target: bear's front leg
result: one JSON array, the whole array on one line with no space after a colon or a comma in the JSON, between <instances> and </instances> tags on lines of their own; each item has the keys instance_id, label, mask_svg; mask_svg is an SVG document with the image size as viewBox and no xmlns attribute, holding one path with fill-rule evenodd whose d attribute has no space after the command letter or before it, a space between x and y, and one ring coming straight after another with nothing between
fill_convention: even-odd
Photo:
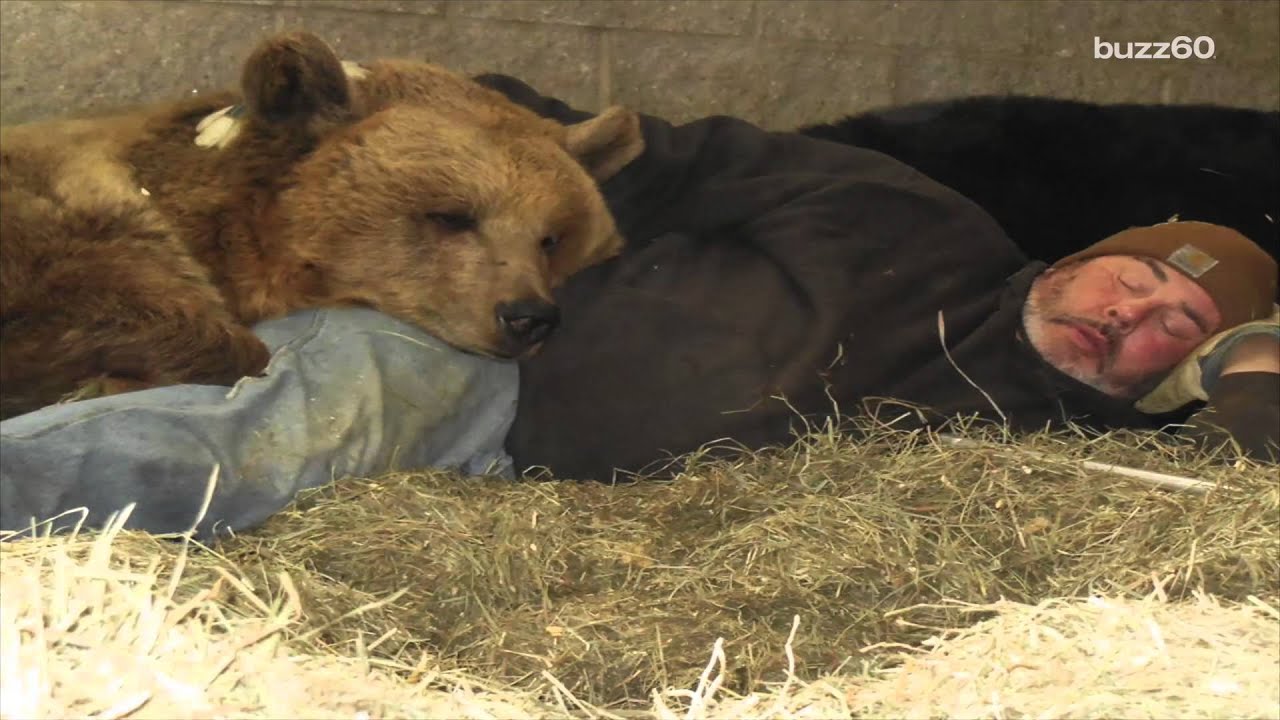
<instances>
[{"instance_id":1,"label":"bear's front leg","mask_svg":"<svg viewBox=\"0 0 1280 720\"><path fill-rule=\"evenodd\" d=\"M26 265L10 276L23 280L3 314L3 337L0 341L0 419L59 402L166 385L183 384L233 385L242 377L262 374L271 356L265 345L231 313L204 269L162 237L138 233L114 237L104 242L72 244L70 252L54 252L57 246L5 260Z\"/></svg>"},{"instance_id":2,"label":"bear's front leg","mask_svg":"<svg viewBox=\"0 0 1280 720\"><path fill-rule=\"evenodd\" d=\"M270 353L261 340L222 309L218 308L195 317L187 316L150 317L147 325L121 331L115 342L105 343L101 365L104 372L100 377L103 394L112 394L159 386L182 384L233 385L244 377L261 376L270 360Z\"/></svg>"},{"instance_id":3,"label":"bear's front leg","mask_svg":"<svg viewBox=\"0 0 1280 720\"><path fill-rule=\"evenodd\" d=\"M74 401L155 387L180 384L233 385L243 377L263 374L271 355L261 340L219 308L210 308L196 316L161 311L154 308L136 308L122 318L119 305L115 303L111 317L91 316L73 304L64 307L65 314L42 318L37 322L8 323L0 352L0 418L6 418L60 402Z\"/></svg>"}]
</instances>

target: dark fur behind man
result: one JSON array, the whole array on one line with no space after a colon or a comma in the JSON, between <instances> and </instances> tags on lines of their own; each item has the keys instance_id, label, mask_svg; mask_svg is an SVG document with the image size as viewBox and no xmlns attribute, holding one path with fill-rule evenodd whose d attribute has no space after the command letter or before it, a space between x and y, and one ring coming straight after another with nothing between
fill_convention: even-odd
<instances>
[{"instance_id":1,"label":"dark fur behind man","mask_svg":"<svg viewBox=\"0 0 1280 720\"><path fill-rule=\"evenodd\" d=\"M1030 257L1051 262L1129 226L1154 224L1176 215L1183 220L1201 220L1234 227L1277 257L1280 252L1280 113L1204 105L1095 104L1046 98L983 96L886 108L852 116L834 123L800 128L803 134L881 151L914 167L974 200L992 214Z\"/></svg>"}]
</instances>

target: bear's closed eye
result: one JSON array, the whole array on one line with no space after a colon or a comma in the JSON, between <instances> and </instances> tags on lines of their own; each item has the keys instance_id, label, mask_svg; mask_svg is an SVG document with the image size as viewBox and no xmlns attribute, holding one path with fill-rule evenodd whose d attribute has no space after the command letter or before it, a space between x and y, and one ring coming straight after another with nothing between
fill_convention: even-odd
<instances>
[{"instance_id":1,"label":"bear's closed eye","mask_svg":"<svg viewBox=\"0 0 1280 720\"><path fill-rule=\"evenodd\" d=\"M444 230L450 232L464 232L473 230L477 227L477 222L473 216L463 213L434 212L426 214L426 218Z\"/></svg>"}]
</instances>

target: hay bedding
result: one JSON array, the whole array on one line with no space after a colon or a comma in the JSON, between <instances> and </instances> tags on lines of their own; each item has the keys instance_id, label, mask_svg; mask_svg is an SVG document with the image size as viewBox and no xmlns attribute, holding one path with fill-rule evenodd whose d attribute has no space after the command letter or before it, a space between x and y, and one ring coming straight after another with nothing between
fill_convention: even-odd
<instances>
[{"instance_id":1,"label":"hay bedding","mask_svg":"<svg viewBox=\"0 0 1280 720\"><path fill-rule=\"evenodd\" d=\"M362 657L305 654L292 651L282 640L283 632L297 624L301 609L291 591L271 606L248 590L242 579L223 571L215 582L193 586L180 570L187 557L144 537L107 533L97 539L65 538L19 542L4 549L0 663L0 718L283 718L446 717L524 718L537 716L542 706L534 696L512 692L494 693L480 681L460 675L418 672L416 679L404 679ZM233 596L253 608L253 612L228 612L226 605ZM187 583L191 597L180 601L174 593L173 578Z\"/></svg>"},{"instance_id":2,"label":"hay bedding","mask_svg":"<svg viewBox=\"0 0 1280 720\"><path fill-rule=\"evenodd\" d=\"M318 666L352 682L317 681L313 687L340 697L376 694L387 702L363 709L376 715L469 715L457 706L412 705L433 693L452 699L457 681L489 688L485 702L511 702L515 716L620 713L785 717L807 706L817 716L1211 716L1215 707L1237 716L1276 717L1280 712L1280 626L1273 608L1280 600L1280 492L1273 467L1228 464L1123 432L1097 439L1049 433L1012 445L954 448L922 435L883 431L858 443L825 432L806 437L792 448L695 463L675 481L617 486L566 482L508 483L434 473L348 481L307 495L257 532L184 557L172 604L212 602L217 611L190 610L206 640L232 642L230 628L297 608L297 619L247 631L281 639L260 662L290 662L283 678ZM1084 457L1202 478L1216 486L1208 494L1176 493L1078 470ZM165 584L182 545L126 532L113 539L115 561L144 567ZM15 601L5 572L5 686L10 689L14 638L39 635L14 632ZM40 563L39 540L3 546L6 570ZM321 716L310 705L282 706L274 681L261 687L256 713L274 696L276 715ZM1083 598L1102 594L1127 621L1107 621L1086 601L1046 607L1045 598ZM51 649L46 635L44 662L109 642L101 638ZM1142 656L1142 672L1099 671ZM920 656L919 647L965 628ZM1146 598L1153 586L1172 602ZM662 687L686 690L654 698ZM1165 629L1154 647L1151 626ZM196 663L208 677L216 663ZM1200 590L1227 604L1219 609Z\"/></svg>"}]
</instances>

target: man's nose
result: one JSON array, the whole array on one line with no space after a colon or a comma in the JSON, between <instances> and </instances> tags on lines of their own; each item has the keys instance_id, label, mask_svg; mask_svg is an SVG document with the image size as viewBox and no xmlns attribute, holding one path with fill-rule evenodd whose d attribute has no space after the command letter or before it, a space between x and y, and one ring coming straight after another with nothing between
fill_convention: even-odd
<instances>
[{"instance_id":1,"label":"man's nose","mask_svg":"<svg viewBox=\"0 0 1280 720\"><path fill-rule=\"evenodd\" d=\"M1134 300L1114 303L1106 311L1108 321L1120 331L1128 332L1136 325L1150 312L1152 303L1145 300Z\"/></svg>"}]
</instances>

